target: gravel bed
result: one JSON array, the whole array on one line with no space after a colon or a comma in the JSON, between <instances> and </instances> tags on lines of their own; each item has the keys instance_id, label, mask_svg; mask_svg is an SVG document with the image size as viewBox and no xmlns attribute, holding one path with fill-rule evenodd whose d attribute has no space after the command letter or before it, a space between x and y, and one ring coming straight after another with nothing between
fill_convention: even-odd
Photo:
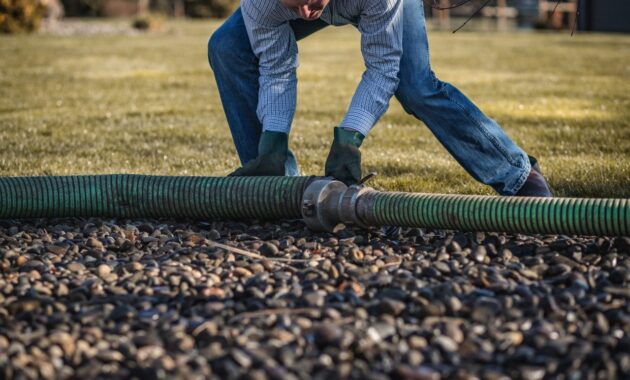
<instances>
[{"instance_id":1,"label":"gravel bed","mask_svg":"<svg viewBox=\"0 0 630 380\"><path fill-rule=\"evenodd\" d=\"M0 378L115 378L326 379L347 378L366 379L605 379L630 378L630 238L509 235L406 229L399 236L387 237L378 232L341 227L333 234L313 234L298 220L276 224L224 222L184 224L175 221L141 220L56 219L0 222Z\"/></svg>"}]
</instances>

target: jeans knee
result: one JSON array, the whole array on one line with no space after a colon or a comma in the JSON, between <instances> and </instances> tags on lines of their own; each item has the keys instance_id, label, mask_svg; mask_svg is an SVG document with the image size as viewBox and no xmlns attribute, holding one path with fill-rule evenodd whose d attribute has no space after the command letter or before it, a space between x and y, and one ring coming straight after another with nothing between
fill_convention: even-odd
<instances>
[{"instance_id":1,"label":"jeans knee","mask_svg":"<svg viewBox=\"0 0 630 380\"><path fill-rule=\"evenodd\" d=\"M233 27L222 26L212 34L208 42L208 57L210 66L214 68L218 64L223 62L222 67L238 67L251 62L255 57L250 45L249 40L244 30L239 30Z\"/></svg>"},{"instance_id":2,"label":"jeans knee","mask_svg":"<svg viewBox=\"0 0 630 380\"><path fill-rule=\"evenodd\" d=\"M428 106L442 95L446 83L441 81L432 74L421 78L416 77L410 80L401 80L396 93L396 97L407 113L412 113L412 110L421 109Z\"/></svg>"},{"instance_id":3,"label":"jeans knee","mask_svg":"<svg viewBox=\"0 0 630 380\"><path fill-rule=\"evenodd\" d=\"M223 40L224 33L222 32L221 28L217 29L210 37L208 41L208 45L207 49L208 59L210 66L214 68L214 66L223 55L221 51L222 50Z\"/></svg>"},{"instance_id":4,"label":"jeans knee","mask_svg":"<svg viewBox=\"0 0 630 380\"><path fill-rule=\"evenodd\" d=\"M208 58L211 67L223 61L229 60L234 58L233 56L238 45L236 42L234 37L230 30L224 27L220 27L210 36L208 43Z\"/></svg>"}]
</instances>

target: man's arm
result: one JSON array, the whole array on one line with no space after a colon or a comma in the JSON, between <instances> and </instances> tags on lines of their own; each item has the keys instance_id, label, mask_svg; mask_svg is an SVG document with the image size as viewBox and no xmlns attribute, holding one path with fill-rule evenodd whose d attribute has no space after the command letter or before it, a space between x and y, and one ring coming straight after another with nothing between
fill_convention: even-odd
<instances>
[{"instance_id":1,"label":"man's arm","mask_svg":"<svg viewBox=\"0 0 630 380\"><path fill-rule=\"evenodd\" d=\"M402 0L365 0L367 6L360 17L358 28L361 33L361 49L365 62L366 70L352 100L348 111L340 127L354 130L366 135L387 109L391 98L398 86L398 74L402 49Z\"/></svg>"},{"instance_id":2,"label":"man's arm","mask_svg":"<svg viewBox=\"0 0 630 380\"><path fill-rule=\"evenodd\" d=\"M297 46L293 32L283 13L289 11L280 7L278 1L242 0L241 7L245 24L253 51L259 60L260 73L259 86L259 97L257 111L257 115L263 126L263 131L269 131L289 133L296 106L296 89L297 85L296 70L298 65L297 54Z\"/></svg>"}]
</instances>

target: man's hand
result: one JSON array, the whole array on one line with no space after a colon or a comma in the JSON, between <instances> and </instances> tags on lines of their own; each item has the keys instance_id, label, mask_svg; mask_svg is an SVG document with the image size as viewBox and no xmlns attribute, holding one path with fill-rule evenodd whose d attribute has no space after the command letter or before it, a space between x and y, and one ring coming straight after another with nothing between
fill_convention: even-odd
<instances>
[{"instance_id":1,"label":"man's hand","mask_svg":"<svg viewBox=\"0 0 630 380\"><path fill-rule=\"evenodd\" d=\"M258 147L258 157L246 163L245 165L231 173L227 176L285 176L285 164L288 153L288 134L280 132L264 131L261 135Z\"/></svg>"},{"instance_id":2,"label":"man's hand","mask_svg":"<svg viewBox=\"0 0 630 380\"><path fill-rule=\"evenodd\" d=\"M335 127L334 132L334 139L325 166L325 176L329 176L341 181L348 186L359 183L362 177L361 166L361 153L359 149L364 137L361 133L352 130Z\"/></svg>"},{"instance_id":3,"label":"man's hand","mask_svg":"<svg viewBox=\"0 0 630 380\"><path fill-rule=\"evenodd\" d=\"M268 155L259 155L256 159L252 160L228 175L229 176L284 176L285 172L285 167L286 155L276 154L270 154Z\"/></svg>"}]
</instances>

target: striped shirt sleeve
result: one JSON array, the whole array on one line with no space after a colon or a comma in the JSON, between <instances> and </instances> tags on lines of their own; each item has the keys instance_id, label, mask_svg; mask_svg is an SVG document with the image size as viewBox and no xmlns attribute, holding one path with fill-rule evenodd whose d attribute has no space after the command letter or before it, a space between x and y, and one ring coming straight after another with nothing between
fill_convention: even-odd
<instances>
[{"instance_id":1,"label":"striped shirt sleeve","mask_svg":"<svg viewBox=\"0 0 630 380\"><path fill-rule=\"evenodd\" d=\"M366 69L351 102L349 109L340 126L354 130L366 135L385 112L389 106L389 102L398 87L398 74L402 52L402 0L365 0L366 4L358 22L358 28L361 34L361 50L364 58Z\"/></svg>"},{"instance_id":2,"label":"striped shirt sleeve","mask_svg":"<svg viewBox=\"0 0 630 380\"><path fill-rule=\"evenodd\" d=\"M296 71L298 65L296 40L287 19L287 12L291 12L284 8L279 1L241 0L241 8L250 43L255 54L258 58L260 74L259 83L259 99L257 109L257 115L263 126L263 130L289 133L296 107L297 82Z\"/></svg>"}]
</instances>

